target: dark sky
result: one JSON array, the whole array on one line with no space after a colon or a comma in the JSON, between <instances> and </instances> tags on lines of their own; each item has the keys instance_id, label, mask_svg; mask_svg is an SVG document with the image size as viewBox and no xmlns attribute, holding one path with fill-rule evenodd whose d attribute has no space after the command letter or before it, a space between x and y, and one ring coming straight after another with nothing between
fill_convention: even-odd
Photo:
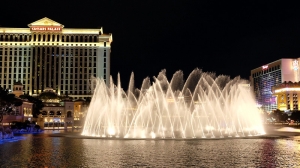
<instances>
[{"instance_id":1,"label":"dark sky","mask_svg":"<svg viewBox=\"0 0 300 168\"><path fill-rule=\"evenodd\" d=\"M195 68L201 68L205 71L210 71L235 77L239 75L243 78L249 78L250 70L281 58L295 58L300 56L300 42L299 5L277 0L263 1L225 1L183 0L179 1L159 0L131 0L115 1L111 0L59 1L7 1L1 2L0 26L5 27L26 27L30 23L42 18L47 17L62 24L67 28L96 28L102 26L105 33L113 33L111 60L111 74L115 80L119 71L122 79L122 85L126 89L131 71L135 73L136 87L140 87L143 78L156 76L161 69L166 69L168 78L171 78L175 71L182 70L186 77Z\"/></svg>"}]
</instances>

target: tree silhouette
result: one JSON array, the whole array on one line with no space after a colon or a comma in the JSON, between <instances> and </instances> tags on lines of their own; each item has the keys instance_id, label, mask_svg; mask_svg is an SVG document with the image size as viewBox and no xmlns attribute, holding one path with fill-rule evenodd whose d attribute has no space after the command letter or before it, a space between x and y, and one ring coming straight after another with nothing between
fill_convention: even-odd
<instances>
[{"instance_id":1,"label":"tree silhouette","mask_svg":"<svg viewBox=\"0 0 300 168\"><path fill-rule=\"evenodd\" d=\"M2 122L4 113L5 114L8 114L12 112L14 108L14 107L21 106L23 102L22 101L21 99L15 97L15 95L10 93L8 89L3 89L1 86L0 88L0 122Z\"/></svg>"},{"instance_id":2,"label":"tree silhouette","mask_svg":"<svg viewBox=\"0 0 300 168\"><path fill-rule=\"evenodd\" d=\"M291 119L296 121L300 121L300 111L293 111L291 117Z\"/></svg>"}]
</instances>

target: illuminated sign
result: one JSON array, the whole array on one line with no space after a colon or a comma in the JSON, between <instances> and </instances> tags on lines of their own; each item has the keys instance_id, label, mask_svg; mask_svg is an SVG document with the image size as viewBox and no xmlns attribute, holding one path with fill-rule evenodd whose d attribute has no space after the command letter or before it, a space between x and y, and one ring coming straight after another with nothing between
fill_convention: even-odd
<instances>
[{"instance_id":1,"label":"illuminated sign","mask_svg":"<svg viewBox=\"0 0 300 168\"><path fill-rule=\"evenodd\" d=\"M268 68L268 65L263 65L265 66L262 66L263 71L264 70Z\"/></svg>"},{"instance_id":2,"label":"illuminated sign","mask_svg":"<svg viewBox=\"0 0 300 168\"><path fill-rule=\"evenodd\" d=\"M30 27L30 30L33 31L60 31L63 29L59 26L37 26L35 27Z\"/></svg>"},{"instance_id":3,"label":"illuminated sign","mask_svg":"<svg viewBox=\"0 0 300 168\"><path fill-rule=\"evenodd\" d=\"M283 92L288 91L300 91L300 88L283 88L275 90L275 93Z\"/></svg>"},{"instance_id":4,"label":"illuminated sign","mask_svg":"<svg viewBox=\"0 0 300 168\"><path fill-rule=\"evenodd\" d=\"M299 69L299 65L297 60L295 60L292 62L292 66L295 71Z\"/></svg>"}]
</instances>

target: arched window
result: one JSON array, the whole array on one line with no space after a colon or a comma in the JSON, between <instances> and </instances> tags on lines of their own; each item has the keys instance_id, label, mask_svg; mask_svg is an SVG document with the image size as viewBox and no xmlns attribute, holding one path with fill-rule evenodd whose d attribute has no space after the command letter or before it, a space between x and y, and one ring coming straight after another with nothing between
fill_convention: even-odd
<instances>
[{"instance_id":1,"label":"arched window","mask_svg":"<svg viewBox=\"0 0 300 168\"><path fill-rule=\"evenodd\" d=\"M54 115L54 111L50 111L49 114L50 115Z\"/></svg>"},{"instance_id":2,"label":"arched window","mask_svg":"<svg viewBox=\"0 0 300 168\"><path fill-rule=\"evenodd\" d=\"M72 112L70 111L67 112L67 115L68 119L70 117L72 117Z\"/></svg>"},{"instance_id":3,"label":"arched window","mask_svg":"<svg viewBox=\"0 0 300 168\"><path fill-rule=\"evenodd\" d=\"M47 112L46 111L42 111L42 115L47 115Z\"/></svg>"},{"instance_id":4,"label":"arched window","mask_svg":"<svg viewBox=\"0 0 300 168\"><path fill-rule=\"evenodd\" d=\"M57 111L56 114L57 115L61 115L61 111Z\"/></svg>"}]
</instances>

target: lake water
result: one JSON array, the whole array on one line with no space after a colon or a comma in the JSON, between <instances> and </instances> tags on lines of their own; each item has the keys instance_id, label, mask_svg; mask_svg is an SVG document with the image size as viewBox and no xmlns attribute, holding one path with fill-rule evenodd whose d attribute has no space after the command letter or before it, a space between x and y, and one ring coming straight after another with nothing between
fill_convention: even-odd
<instances>
[{"instance_id":1,"label":"lake water","mask_svg":"<svg viewBox=\"0 0 300 168\"><path fill-rule=\"evenodd\" d=\"M0 141L0 166L3 167L223 167L300 167L300 136L280 138L237 139L205 140L127 140L91 139L68 137L56 137L48 136L54 133L51 131L47 131L41 134L24 134L11 140Z\"/></svg>"}]
</instances>

